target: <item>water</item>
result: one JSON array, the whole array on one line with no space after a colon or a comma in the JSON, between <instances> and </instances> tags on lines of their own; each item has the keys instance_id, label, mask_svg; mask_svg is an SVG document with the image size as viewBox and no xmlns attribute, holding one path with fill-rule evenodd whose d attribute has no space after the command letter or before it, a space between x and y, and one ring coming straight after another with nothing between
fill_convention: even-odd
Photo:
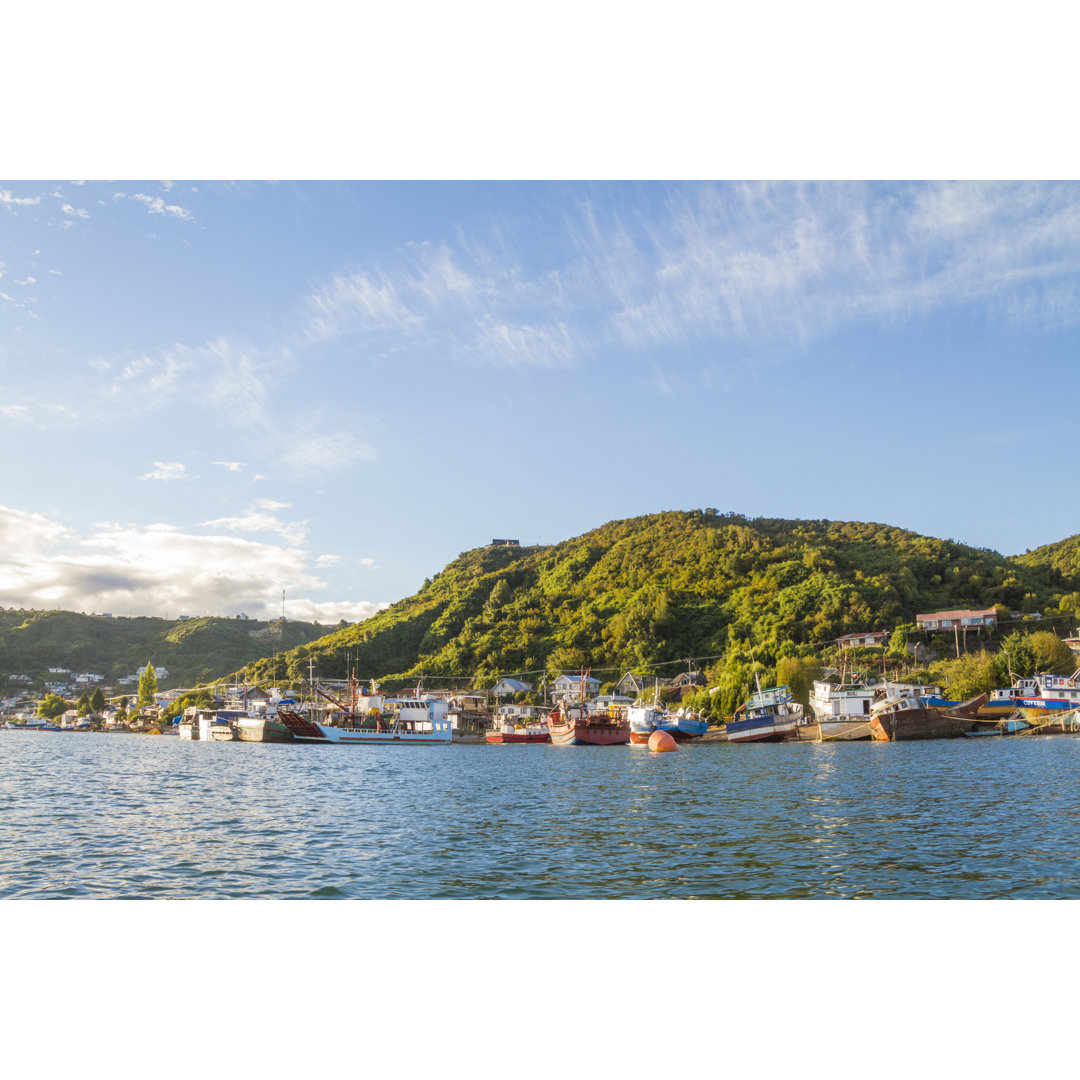
<instances>
[{"instance_id":1,"label":"water","mask_svg":"<svg viewBox=\"0 0 1080 1080\"><path fill-rule=\"evenodd\" d=\"M1080 739L1074 736L886 744L697 744L660 756L641 748L518 746L365 748L184 742L170 737L0 732L0 898L642 898L1080 898Z\"/></svg>"}]
</instances>

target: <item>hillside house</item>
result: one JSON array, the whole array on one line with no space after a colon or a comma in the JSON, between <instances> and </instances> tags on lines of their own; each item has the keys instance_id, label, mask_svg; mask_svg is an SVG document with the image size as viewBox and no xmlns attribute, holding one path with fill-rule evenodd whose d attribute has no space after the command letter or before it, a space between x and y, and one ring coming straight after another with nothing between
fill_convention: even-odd
<instances>
[{"instance_id":1,"label":"hillside house","mask_svg":"<svg viewBox=\"0 0 1080 1080\"><path fill-rule=\"evenodd\" d=\"M576 698L580 696L584 685L584 698L593 699L599 694L600 686L600 681L594 677L588 676L560 674L551 684L551 693L556 700L562 697Z\"/></svg>"},{"instance_id":2,"label":"hillside house","mask_svg":"<svg viewBox=\"0 0 1080 1080\"><path fill-rule=\"evenodd\" d=\"M616 685L614 694L635 698L644 693L652 692L658 684L662 689L670 684L671 680L642 675L632 672L626 672Z\"/></svg>"},{"instance_id":3,"label":"hillside house","mask_svg":"<svg viewBox=\"0 0 1080 1080\"><path fill-rule=\"evenodd\" d=\"M956 610L916 615L916 622L919 629L927 631L990 627L997 627L997 613L994 608L982 610Z\"/></svg>"},{"instance_id":4,"label":"hillside house","mask_svg":"<svg viewBox=\"0 0 1080 1080\"><path fill-rule=\"evenodd\" d=\"M845 649L857 647L885 647L890 636L890 631L875 631L873 632L860 632L845 635L837 639L837 644L840 649Z\"/></svg>"},{"instance_id":5,"label":"hillside house","mask_svg":"<svg viewBox=\"0 0 1080 1080\"><path fill-rule=\"evenodd\" d=\"M492 689L491 693L496 700L500 698L514 695L520 693L529 693L534 689L531 684L515 679L502 676Z\"/></svg>"}]
</instances>

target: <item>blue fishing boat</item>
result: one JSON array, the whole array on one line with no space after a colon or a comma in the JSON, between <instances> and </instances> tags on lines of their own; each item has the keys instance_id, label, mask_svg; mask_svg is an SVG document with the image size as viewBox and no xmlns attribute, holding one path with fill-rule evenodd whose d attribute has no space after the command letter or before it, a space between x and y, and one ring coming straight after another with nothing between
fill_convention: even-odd
<instances>
[{"instance_id":1,"label":"blue fishing boat","mask_svg":"<svg viewBox=\"0 0 1080 1080\"><path fill-rule=\"evenodd\" d=\"M725 725L728 742L781 741L797 738L797 729L803 718L803 706L795 701L788 686L773 687L762 690L760 686L736 711L734 718Z\"/></svg>"}]
</instances>

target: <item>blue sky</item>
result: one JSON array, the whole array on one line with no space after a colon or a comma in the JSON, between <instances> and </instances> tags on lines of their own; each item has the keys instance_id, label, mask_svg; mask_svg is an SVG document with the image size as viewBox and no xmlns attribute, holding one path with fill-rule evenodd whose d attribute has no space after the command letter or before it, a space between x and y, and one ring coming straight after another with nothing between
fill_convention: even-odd
<instances>
[{"instance_id":1,"label":"blue sky","mask_svg":"<svg viewBox=\"0 0 1080 1080\"><path fill-rule=\"evenodd\" d=\"M1068 420L1080 315L1080 187L1074 183L191 182L49 182L0 180L0 605L142 614L278 614L285 589L287 615L329 622L359 618L413 591L460 552L498 537L553 543L618 517L707 506L754 515L874 520L1013 554L1078 532Z\"/></svg>"}]
</instances>

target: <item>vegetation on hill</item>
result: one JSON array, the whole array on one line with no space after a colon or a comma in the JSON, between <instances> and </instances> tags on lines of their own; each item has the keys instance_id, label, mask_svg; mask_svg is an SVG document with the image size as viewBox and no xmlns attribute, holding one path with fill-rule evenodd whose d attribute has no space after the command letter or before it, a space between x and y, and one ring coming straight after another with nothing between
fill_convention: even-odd
<instances>
[{"instance_id":1,"label":"vegetation on hill","mask_svg":"<svg viewBox=\"0 0 1080 1080\"><path fill-rule=\"evenodd\" d=\"M614 522L554 546L523 548L491 547L465 552L406 599L375 616L278 657L276 666L264 659L247 665L245 678L298 682L307 676L342 677L352 668L361 678L380 677L386 686L414 683L419 676L490 684L498 674L538 675L587 667L613 682L623 670L672 676L685 666L707 667L726 711L752 681L754 669L774 677L779 661L804 662L789 669L806 685L839 636L856 631L913 627L917 613L968 607L1067 614L1068 594L1080 588L1080 581L1021 560L881 524L748 518L706 510L663 513Z\"/></svg>"},{"instance_id":2,"label":"vegetation on hill","mask_svg":"<svg viewBox=\"0 0 1080 1080\"><path fill-rule=\"evenodd\" d=\"M57 677L46 674L49 667L67 668L72 671L102 674L109 680L132 674L149 662L168 671L168 678L160 680L162 687L187 686L221 677L256 659L293 648L319 638L327 629L311 623L205 618L176 621L148 618L114 618L57 611L8 610L0 612L0 675L26 674L38 684Z\"/></svg>"}]
</instances>

